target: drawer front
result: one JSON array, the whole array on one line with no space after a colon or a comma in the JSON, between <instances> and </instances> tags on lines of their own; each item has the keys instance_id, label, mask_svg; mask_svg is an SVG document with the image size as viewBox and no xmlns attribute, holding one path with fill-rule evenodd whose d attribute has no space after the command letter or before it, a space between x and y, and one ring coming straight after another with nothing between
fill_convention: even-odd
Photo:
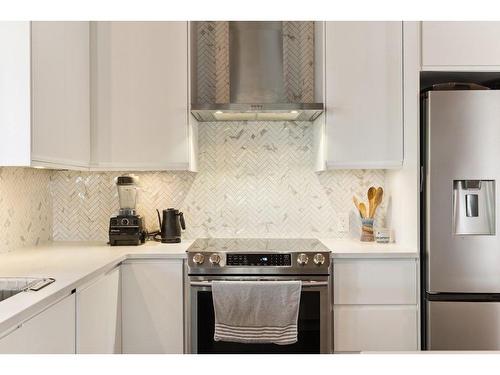
<instances>
[{"instance_id":1,"label":"drawer front","mask_svg":"<svg viewBox=\"0 0 500 375\"><path fill-rule=\"evenodd\" d=\"M428 310L427 319L428 339L427 345L429 350L454 350L458 351L465 350L500 350L499 325L500 327L500 303L496 302L465 302L433 301L427 304Z\"/></svg>"},{"instance_id":2,"label":"drawer front","mask_svg":"<svg viewBox=\"0 0 500 375\"><path fill-rule=\"evenodd\" d=\"M338 261L334 263L333 280L334 278L334 304L417 304L417 262L413 259L379 259L359 260L354 260Z\"/></svg>"},{"instance_id":3,"label":"drawer front","mask_svg":"<svg viewBox=\"0 0 500 375\"><path fill-rule=\"evenodd\" d=\"M375 306L352 305L348 306L334 306L334 352L383 351L413 351L418 350L418 321L417 306Z\"/></svg>"}]
</instances>

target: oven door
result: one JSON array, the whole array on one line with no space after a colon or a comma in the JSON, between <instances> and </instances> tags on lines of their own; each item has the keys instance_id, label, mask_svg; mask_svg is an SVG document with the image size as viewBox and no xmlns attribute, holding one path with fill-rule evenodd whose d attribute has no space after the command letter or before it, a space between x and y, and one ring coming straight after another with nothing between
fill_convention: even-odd
<instances>
[{"instance_id":1,"label":"oven door","mask_svg":"<svg viewBox=\"0 0 500 375\"><path fill-rule=\"evenodd\" d=\"M280 277L254 277L250 276L240 277L208 277L190 276L189 281L189 307L187 305L189 333L190 340L187 344L188 353L211 354L258 354L287 353L291 354L302 353L332 353L331 316L331 305L329 276L312 276L302 281L302 288L298 320L298 341L290 345L262 344L252 344L218 341L214 341L214 311L211 288L211 280L295 280L299 278L286 276Z\"/></svg>"}]
</instances>

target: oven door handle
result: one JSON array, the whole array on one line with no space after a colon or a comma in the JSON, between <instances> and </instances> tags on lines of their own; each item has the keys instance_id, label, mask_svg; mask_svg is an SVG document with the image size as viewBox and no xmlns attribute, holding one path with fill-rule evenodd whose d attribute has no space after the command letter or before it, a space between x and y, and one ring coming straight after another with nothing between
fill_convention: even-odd
<instances>
[{"instance_id":1,"label":"oven door handle","mask_svg":"<svg viewBox=\"0 0 500 375\"><path fill-rule=\"evenodd\" d=\"M302 281L302 287L316 287L327 286L330 284L326 281ZM212 284L211 281L191 281L189 286L196 287L211 287ZM280 281L278 280L233 280L236 281L267 281ZM224 281L228 281L226 280L221 280Z\"/></svg>"}]
</instances>

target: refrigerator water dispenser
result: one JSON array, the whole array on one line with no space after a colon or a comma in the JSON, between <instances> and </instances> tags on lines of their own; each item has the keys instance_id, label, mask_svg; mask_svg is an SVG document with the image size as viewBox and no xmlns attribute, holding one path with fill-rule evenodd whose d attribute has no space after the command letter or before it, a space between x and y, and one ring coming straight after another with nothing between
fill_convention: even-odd
<instances>
[{"instance_id":1,"label":"refrigerator water dispenser","mask_svg":"<svg viewBox=\"0 0 500 375\"><path fill-rule=\"evenodd\" d=\"M495 180L454 180L453 185L453 221L454 233L457 235L495 235Z\"/></svg>"}]
</instances>

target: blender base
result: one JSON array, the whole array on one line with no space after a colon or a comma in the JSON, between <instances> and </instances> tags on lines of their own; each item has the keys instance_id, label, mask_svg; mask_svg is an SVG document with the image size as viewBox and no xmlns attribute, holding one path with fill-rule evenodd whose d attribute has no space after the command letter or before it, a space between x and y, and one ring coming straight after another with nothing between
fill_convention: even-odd
<instances>
[{"instance_id":1,"label":"blender base","mask_svg":"<svg viewBox=\"0 0 500 375\"><path fill-rule=\"evenodd\" d=\"M143 218L139 215L118 215L110 218L109 235L109 244L112 246L137 246L145 243L146 235Z\"/></svg>"}]
</instances>

